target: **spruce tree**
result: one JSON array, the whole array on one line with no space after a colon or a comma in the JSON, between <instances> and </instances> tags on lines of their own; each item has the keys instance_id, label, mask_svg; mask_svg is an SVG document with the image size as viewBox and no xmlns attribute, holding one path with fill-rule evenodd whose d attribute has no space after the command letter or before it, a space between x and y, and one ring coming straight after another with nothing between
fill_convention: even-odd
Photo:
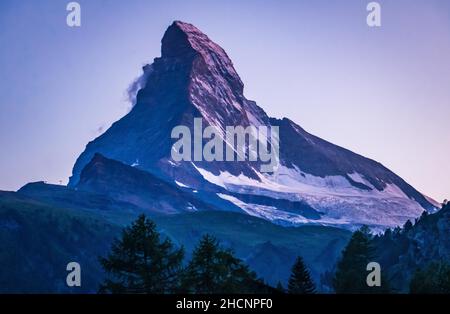
<instances>
[{"instance_id":1,"label":"spruce tree","mask_svg":"<svg viewBox=\"0 0 450 314\"><path fill-rule=\"evenodd\" d=\"M362 227L359 231L354 232L347 246L343 251L341 260L337 263L337 269L333 281L333 286L336 293L384 293L389 291L387 280L382 276L382 287L369 287L366 281L368 273L366 269L367 265L374 260L374 250L371 244L371 236L367 227Z\"/></svg>"},{"instance_id":2,"label":"spruce tree","mask_svg":"<svg viewBox=\"0 0 450 314\"><path fill-rule=\"evenodd\" d=\"M293 294L311 294L315 293L315 285L311 278L309 270L306 267L303 261L302 257L298 256L292 268L292 271L289 279L288 286L288 293Z\"/></svg>"},{"instance_id":3,"label":"spruce tree","mask_svg":"<svg viewBox=\"0 0 450 314\"><path fill-rule=\"evenodd\" d=\"M117 240L113 243L111 252L107 258L100 258L100 262L108 277L100 287L99 292L104 293L146 293L157 294L170 293L174 292L179 284L179 277L182 267L181 265L184 255L183 247L177 250L169 239L162 239L156 229L156 225L144 215L141 215L131 226L124 229L120 240Z\"/></svg>"},{"instance_id":4,"label":"spruce tree","mask_svg":"<svg viewBox=\"0 0 450 314\"><path fill-rule=\"evenodd\" d=\"M250 270L242 261L234 256L232 251L221 248L218 241L213 237L209 235L205 235L200 241L198 245L195 249L191 260L184 273L183 284L183 291L189 293L217 294L218 293L250 293L259 292L259 289L266 287L261 281L256 279L256 274Z\"/></svg>"},{"instance_id":5,"label":"spruce tree","mask_svg":"<svg viewBox=\"0 0 450 314\"><path fill-rule=\"evenodd\" d=\"M406 220L408 221L404 224L403 229L403 233L406 233L410 231L413 227L413 225L411 221L410 220Z\"/></svg>"}]
</instances>

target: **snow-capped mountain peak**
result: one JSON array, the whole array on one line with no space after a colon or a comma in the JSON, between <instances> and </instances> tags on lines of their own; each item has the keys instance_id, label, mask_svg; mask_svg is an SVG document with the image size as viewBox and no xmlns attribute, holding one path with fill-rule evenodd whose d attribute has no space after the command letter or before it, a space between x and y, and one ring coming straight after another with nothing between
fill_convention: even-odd
<instances>
[{"instance_id":1,"label":"snow-capped mountain peak","mask_svg":"<svg viewBox=\"0 0 450 314\"><path fill-rule=\"evenodd\" d=\"M69 185L75 186L79 183L81 171L97 153L150 173L180 188L187 186L196 191L196 197L206 197L201 192L208 192L209 204L218 204L218 199L229 202L244 212L283 224L315 223L350 227L365 224L380 228L395 226L420 215L422 211L434 209L433 204L420 193L394 173L379 163L328 142L309 133L291 120L270 118L256 103L244 97L244 86L225 50L215 43L193 25L176 20L166 31L162 40L161 57L155 58L154 63L144 67L145 81L138 93L133 109L103 134L88 145L75 164ZM259 172L259 161L174 161L171 157L172 144L171 131L180 124L194 130L194 118L202 118L203 127L214 126L221 131L219 136L225 141L223 133L227 126L255 126L278 127L280 148L279 164L273 173L268 174ZM315 215L305 217L305 207Z\"/></svg>"}]
</instances>

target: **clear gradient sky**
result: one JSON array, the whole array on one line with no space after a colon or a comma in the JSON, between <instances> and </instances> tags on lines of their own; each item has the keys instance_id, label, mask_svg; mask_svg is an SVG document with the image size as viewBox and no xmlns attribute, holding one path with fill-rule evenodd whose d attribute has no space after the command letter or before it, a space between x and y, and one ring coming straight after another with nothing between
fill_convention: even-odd
<instances>
[{"instance_id":1,"label":"clear gradient sky","mask_svg":"<svg viewBox=\"0 0 450 314\"><path fill-rule=\"evenodd\" d=\"M382 28L373 29L366 25L366 6L369 0L313 0L307 1L289 0L79 0L82 10L82 27L70 29L66 24L66 6L69 0L0 0L0 190L15 190L29 181L45 180L54 183L66 183L74 163L86 144L126 113L130 107L126 91L131 82L140 75L142 66L160 55L160 41L166 28L176 19L193 23L227 51L244 83L247 98L253 99L271 115L277 117L287 116L312 133L384 164L422 192L440 201L450 196L450 0L379 0L382 7Z\"/></svg>"}]
</instances>

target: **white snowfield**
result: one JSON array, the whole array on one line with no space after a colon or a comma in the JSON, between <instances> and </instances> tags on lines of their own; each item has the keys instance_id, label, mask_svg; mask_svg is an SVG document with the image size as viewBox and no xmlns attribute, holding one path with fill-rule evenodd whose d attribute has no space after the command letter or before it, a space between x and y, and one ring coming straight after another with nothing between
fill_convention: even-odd
<instances>
[{"instance_id":1,"label":"white snowfield","mask_svg":"<svg viewBox=\"0 0 450 314\"><path fill-rule=\"evenodd\" d=\"M176 180L175 179L175 183L179 186L185 188L190 188L190 187Z\"/></svg>"},{"instance_id":2,"label":"white snowfield","mask_svg":"<svg viewBox=\"0 0 450 314\"><path fill-rule=\"evenodd\" d=\"M266 196L276 199L284 199L292 201L303 201L319 212L323 214L319 220L308 219L299 214L286 211L282 208L246 203L233 196L218 192L218 196L233 203L247 213L282 225L317 224L343 227L353 229L365 224L371 227L373 231L380 231L385 229L403 225L408 219L413 220L419 216L424 210L419 203L409 197L398 187L394 184L388 184L382 192L374 188L369 191L356 188L343 176L329 176L322 178L303 172L299 169L280 166L277 171L270 175L258 173L261 182L242 175L234 176L227 172L221 172L220 175L215 175L194 165L198 172L209 182L222 187L231 192ZM359 173L352 173L348 176L353 180L372 187L370 183Z\"/></svg>"}]
</instances>

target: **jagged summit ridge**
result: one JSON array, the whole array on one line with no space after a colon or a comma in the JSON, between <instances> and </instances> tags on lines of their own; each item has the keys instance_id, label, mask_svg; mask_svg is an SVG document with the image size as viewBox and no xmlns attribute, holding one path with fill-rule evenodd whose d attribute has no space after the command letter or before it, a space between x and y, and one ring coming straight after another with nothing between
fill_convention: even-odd
<instances>
[{"instance_id":1,"label":"jagged summit ridge","mask_svg":"<svg viewBox=\"0 0 450 314\"><path fill-rule=\"evenodd\" d=\"M166 31L162 39L161 54L161 58L179 58L188 57L193 54L199 56L207 67L209 71L214 72L219 75L224 76L236 91L242 94L243 90L243 84L234 67L232 62L224 50L219 45L214 42L206 35L193 25L185 22L175 21Z\"/></svg>"},{"instance_id":2,"label":"jagged summit ridge","mask_svg":"<svg viewBox=\"0 0 450 314\"><path fill-rule=\"evenodd\" d=\"M187 91L186 95L188 102L198 110L198 115L203 117L206 123L222 129L223 122L229 121L230 125L251 125L247 113L252 105L243 95L244 86L230 59L224 50L192 24L176 21L167 29L162 39L161 58L154 63L164 62L170 69L185 67L186 83ZM183 73L179 70L178 74Z\"/></svg>"}]
</instances>

